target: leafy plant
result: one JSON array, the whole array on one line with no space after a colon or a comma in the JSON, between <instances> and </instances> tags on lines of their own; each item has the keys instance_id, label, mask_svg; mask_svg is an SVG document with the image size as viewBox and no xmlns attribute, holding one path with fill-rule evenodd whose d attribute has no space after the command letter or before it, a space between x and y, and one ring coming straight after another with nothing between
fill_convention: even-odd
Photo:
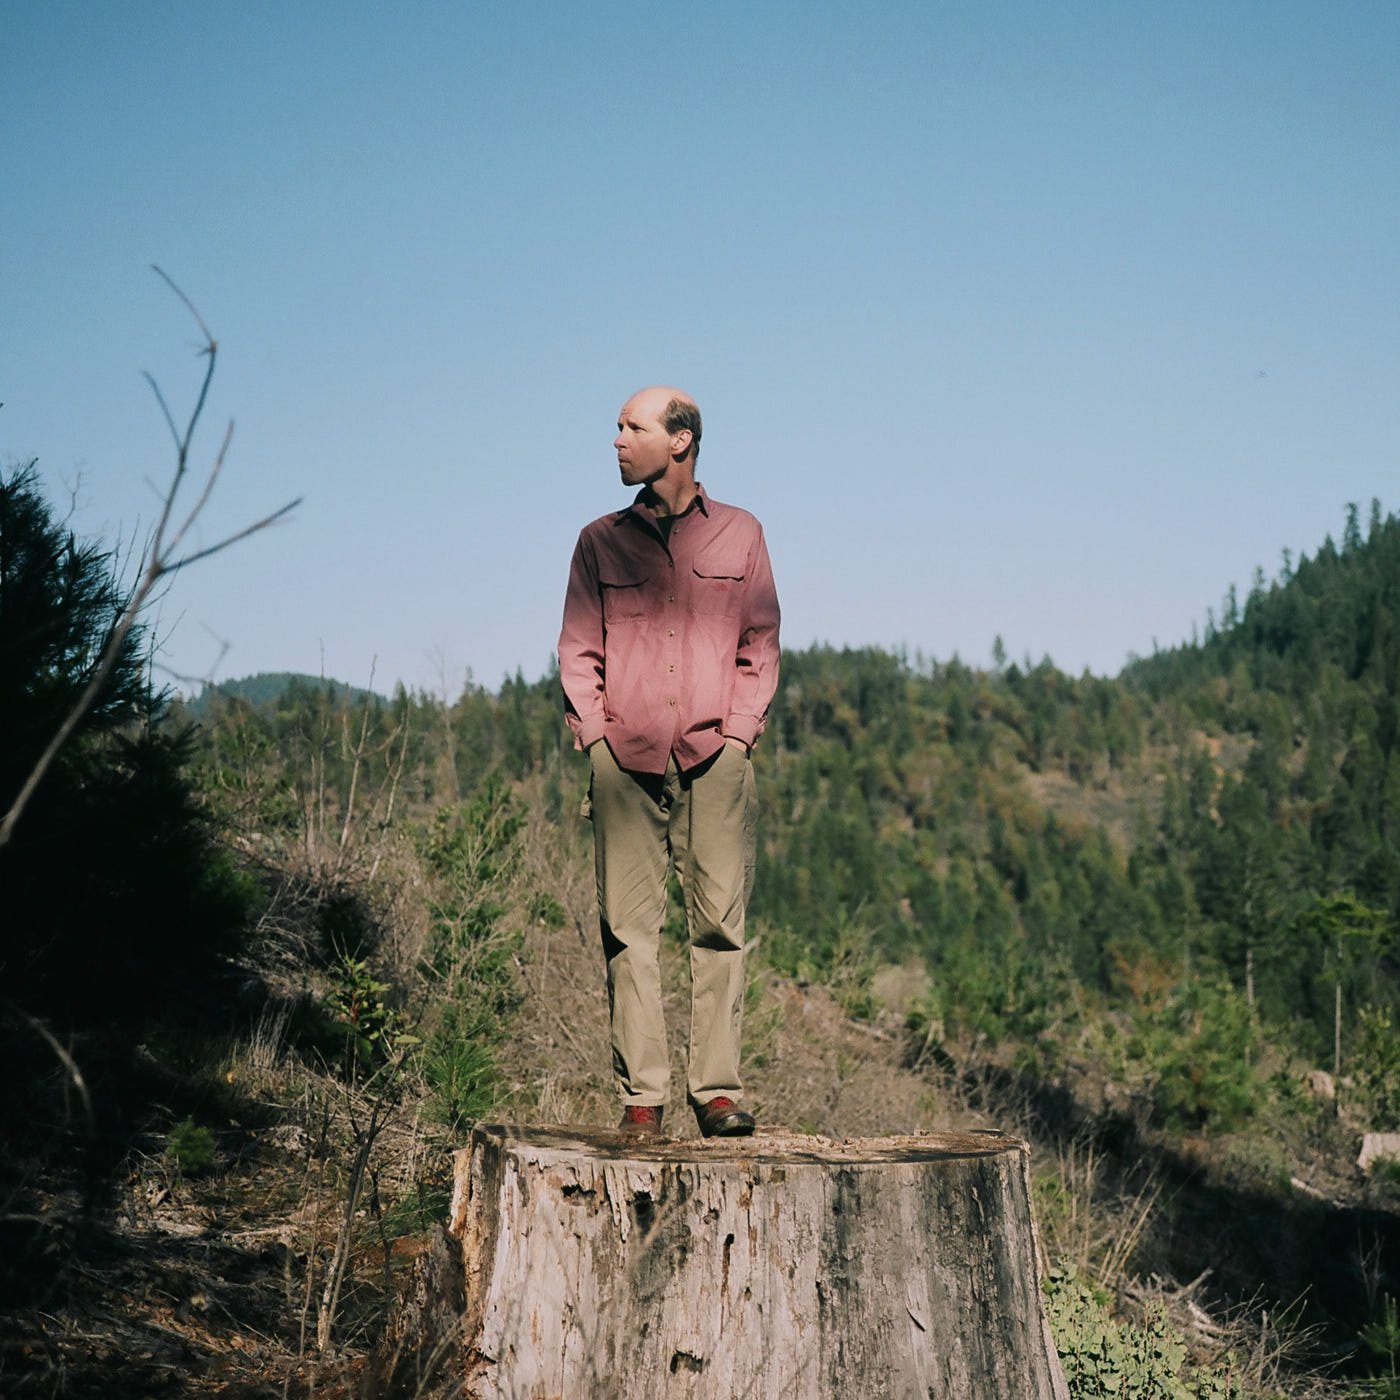
<instances>
[{"instance_id":1,"label":"leafy plant","mask_svg":"<svg viewBox=\"0 0 1400 1400\"><path fill-rule=\"evenodd\" d=\"M1207 1126L1224 1129L1240 1125L1253 1115L1260 1100L1260 1087L1250 1061L1256 1031L1249 1006L1227 983L1195 983L1171 1005L1177 1024L1156 1053L1160 1071L1154 1095L1158 1108L1172 1127Z\"/></svg>"},{"instance_id":2,"label":"leafy plant","mask_svg":"<svg viewBox=\"0 0 1400 1400\"><path fill-rule=\"evenodd\" d=\"M1170 1324L1161 1306L1151 1307L1141 1327L1117 1322L1110 1313L1107 1296L1090 1286L1066 1260L1050 1272L1044 1284L1049 1321L1072 1400L1235 1400L1240 1394L1227 1369L1187 1375L1185 1341Z\"/></svg>"},{"instance_id":3,"label":"leafy plant","mask_svg":"<svg viewBox=\"0 0 1400 1400\"><path fill-rule=\"evenodd\" d=\"M507 785L493 776L469 803L448 807L439 813L420 842L424 865L435 881L430 898L432 928L420 970L428 980L435 1005L422 1063L433 1096L428 1107L432 1116L457 1131L484 1114L497 1101L501 1080L495 1056L521 998L515 969L523 934L502 924L508 909L505 897L519 864L519 835L526 817ZM552 910L536 901L534 911L548 917Z\"/></svg>"},{"instance_id":4,"label":"leafy plant","mask_svg":"<svg viewBox=\"0 0 1400 1400\"><path fill-rule=\"evenodd\" d=\"M372 1069L383 1065L400 1049L417 1044L418 1038L410 1033L408 1016L385 1001L385 994L391 992L391 985L372 976L367 961L342 954L332 969L333 983L327 1002L334 1019L347 1034L352 1060L359 1068Z\"/></svg>"},{"instance_id":5,"label":"leafy plant","mask_svg":"<svg viewBox=\"0 0 1400 1400\"><path fill-rule=\"evenodd\" d=\"M1385 1196L1395 1200L1400 1200L1400 1159L1388 1156L1382 1156L1372 1161L1369 1171L1369 1175L1372 1186Z\"/></svg>"},{"instance_id":6,"label":"leafy plant","mask_svg":"<svg viewBox=\"0 0 1400 1400\"><path fill-rule=\"evenodd\" d=\"M499 1037L480 1026L463 1029L455 1008L447 1008L441 1025L430 1041L423 1058L423 1072L432 1093L426 1107L429 1116L455 1132L464 1130L490 1110L495 1103L501 1080L495 1052Z\"/></svg>"},{"instance_id":7,"label":"leafy plant","mask_svg":"<svg viewBox=\"0 0 1400 1400\"><path fill-rule=\"evenodd\" d=\"M198 1176L208 1171L215 1161L216 1149L214 1134L210 1128L196 1123L193 1117L187 1117L172 1129L167 1148L167 1156L176 1174L185 1177Z\"/></svg>"},{"instance_id":8,"label":"leafy plant","mask_svg":"<svg viewBox=\"0 0 1400 1400\"><path fill-rule=\"evenodd\" d=\"M1400 1353L1400 1309L1394 1296L1387 1293L1384 1297L1382 1317L1361 1330L1360 1339L1372 1355L1386 1364L1390 1384L1386 1392L1387 1396L1397 1394L1397 1357Z\"/></svg>"},{"instance_id":9,"label":"leafy plant","mask_svg":"<svg viewBox=\"0 0 1400 1400\"><path fill-rule=\"evenodd\" d=\"M386 1209L379 1225L383 1236L389 1241L406 1235L421 1234L447 1218L450 1206L452 1191L450 1180L441 1179L421 1179L414 1182L411 1190Z\"/></svg>"},{"instance_id":10,"label":"leafy plant","mask_svg":"<svg viewBox=\"0 0 1400 1400\"><path fill-rule=\"evenodd\" d=\"M1390 1011L1383 1007L1362 1007L1358 1012L1358 1028L1350 1059L1351 1070L1358 1094L1373 1127L1391 1127L1400 1117L1400 1037L1396 1033Z\"/></svg>"}]
</instances>

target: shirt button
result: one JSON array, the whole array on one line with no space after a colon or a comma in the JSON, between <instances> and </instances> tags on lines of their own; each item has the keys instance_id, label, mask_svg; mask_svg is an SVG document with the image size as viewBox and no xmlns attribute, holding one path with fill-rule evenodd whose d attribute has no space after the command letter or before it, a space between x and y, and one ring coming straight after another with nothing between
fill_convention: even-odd
<instances>
[{"instance_id":1,"label":"shirt button","mask_svg":"<svg viewBox=\"0 0 1400 1400\"><path fill-rule=\"evenodd\" d=\"M674 637L675 634L674 629L667 629L666 633L667 637Z\"/></svg>"},{"instance_id":2,"label":"shirt button","mask_svg":"<svg viewBox=\"0 0 1400 1400\"><path fill-rule=\"evenodd\" d=\"M674 672L675 668L674 664L668 665L668 672Z\"/></svg>"},{"instance_id":3,"label":"shirt button","mask_svg":"<svg viewBox=\"0 0 1400 1400\"><path fill-rule=\"evenodd\" d=\"M677 702L675 698L670 698L667 703L672 707L676 706Z\"/></svg>"},{"instance_id":4,"label":"shirt button","mask_svg":"<svg viewBox=\"0 0 1400 1400\"><path fill-rule=\"evenodd\" d=\"M674 595L668 595L667 602L670 603L674 603L675 599Z\"/></svg>"},{"instance_id":5,"label":"shirt button","mask_svg":"<svg viewBox=\"0 0 1400 1400\"><path fill-rule=\"evenodd\" d=\"M673 559L668 559L668 567L674 569L675 565Z\"/></svg>"}]
</instances>

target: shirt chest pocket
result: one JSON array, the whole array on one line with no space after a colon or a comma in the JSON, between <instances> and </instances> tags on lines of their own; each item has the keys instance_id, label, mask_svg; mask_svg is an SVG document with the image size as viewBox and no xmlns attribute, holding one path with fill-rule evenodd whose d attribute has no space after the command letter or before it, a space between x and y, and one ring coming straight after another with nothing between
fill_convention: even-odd
<instances>
[{"instance_id":1,"label":"shirt chest pocket","mask_svg":"<svg viewBox=\"0 0 1400 1400\"><path fill-rule=\"evenodd\" d=\"M647 611L646 580L643 576L632 576L621 570L612 569L600 575L603 618L606 625L645 616Z\"/></svg>"},{"instance_id":2,"label":"shirt chest pocket","mask_svg":"<svg viewBox=\"0 0 1400 1400\"><path fill-rule=\"evenodd\" d=\"M696 613L724 616L737 616L741 608L744 586L746 566L744 557L717 551L698 556L692 565L694 577L692 607Z\"/></svg>"}]
</instances>

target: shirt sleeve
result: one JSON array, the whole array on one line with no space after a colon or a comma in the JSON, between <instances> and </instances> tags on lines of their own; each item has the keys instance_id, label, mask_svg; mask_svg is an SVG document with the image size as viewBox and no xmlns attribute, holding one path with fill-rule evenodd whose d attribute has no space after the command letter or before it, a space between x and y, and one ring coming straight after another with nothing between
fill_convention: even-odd
<instances>
[{"instance_id":1,"label":"shirt sleeve","mask_svg":"<svg viewBox=\"0 0 1400 1400\"><path fill-rule=\"evenodd\" d=\"M565 699L566 721L574 736L576 749L584 749L604 735L606 724L604 698L604 631L601 594L594 555L585 535L581 533L572 558L558 650L561 682Z\"/></svg>"},{"instance_id":2,"label":"shirt sleeve","mask_svg":"<svg viewBox=\"0 0 1400 1400\"><path fill-rule=\"evenodd\" d=\"M765 727L768 709L776 690L780 655L779 632L780 610L765 540L760 525L748 569L739 637L735 660L736 673L730 711L724 725L724 734L752 746Z\"/></svg>"}]
</instances>

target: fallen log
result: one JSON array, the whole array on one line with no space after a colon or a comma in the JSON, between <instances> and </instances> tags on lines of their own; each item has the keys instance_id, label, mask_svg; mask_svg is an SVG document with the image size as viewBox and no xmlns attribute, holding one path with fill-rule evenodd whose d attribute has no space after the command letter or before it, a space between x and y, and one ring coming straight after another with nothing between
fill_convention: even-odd
<instances>
[{"instance_id":1,"label":"fallen log","mask_svg":"<svg viewBox=\"0 0 1400 1400\"><path fill-rule=\"evenodd\" d=\"M1066 1400L1067 1393L1042 1306L1029 1197L1028 1149L1021 1140L996 1133L939 1133L841 1141L778 1133L728 1140L642 1140L607 1131L482 1125L455 1159L455 1189L449 1226L434 1257L441 1277L444 1251L460 1250L461 1326L442 1338L443 1298L430 1304L420 1280L411 1338L401 1322L396 1342L434 1350L451 1380L435 1392L485 1400L652 1400L655 1396L774 1400L905 1400Z\"/></svg>"}]
</instances>

